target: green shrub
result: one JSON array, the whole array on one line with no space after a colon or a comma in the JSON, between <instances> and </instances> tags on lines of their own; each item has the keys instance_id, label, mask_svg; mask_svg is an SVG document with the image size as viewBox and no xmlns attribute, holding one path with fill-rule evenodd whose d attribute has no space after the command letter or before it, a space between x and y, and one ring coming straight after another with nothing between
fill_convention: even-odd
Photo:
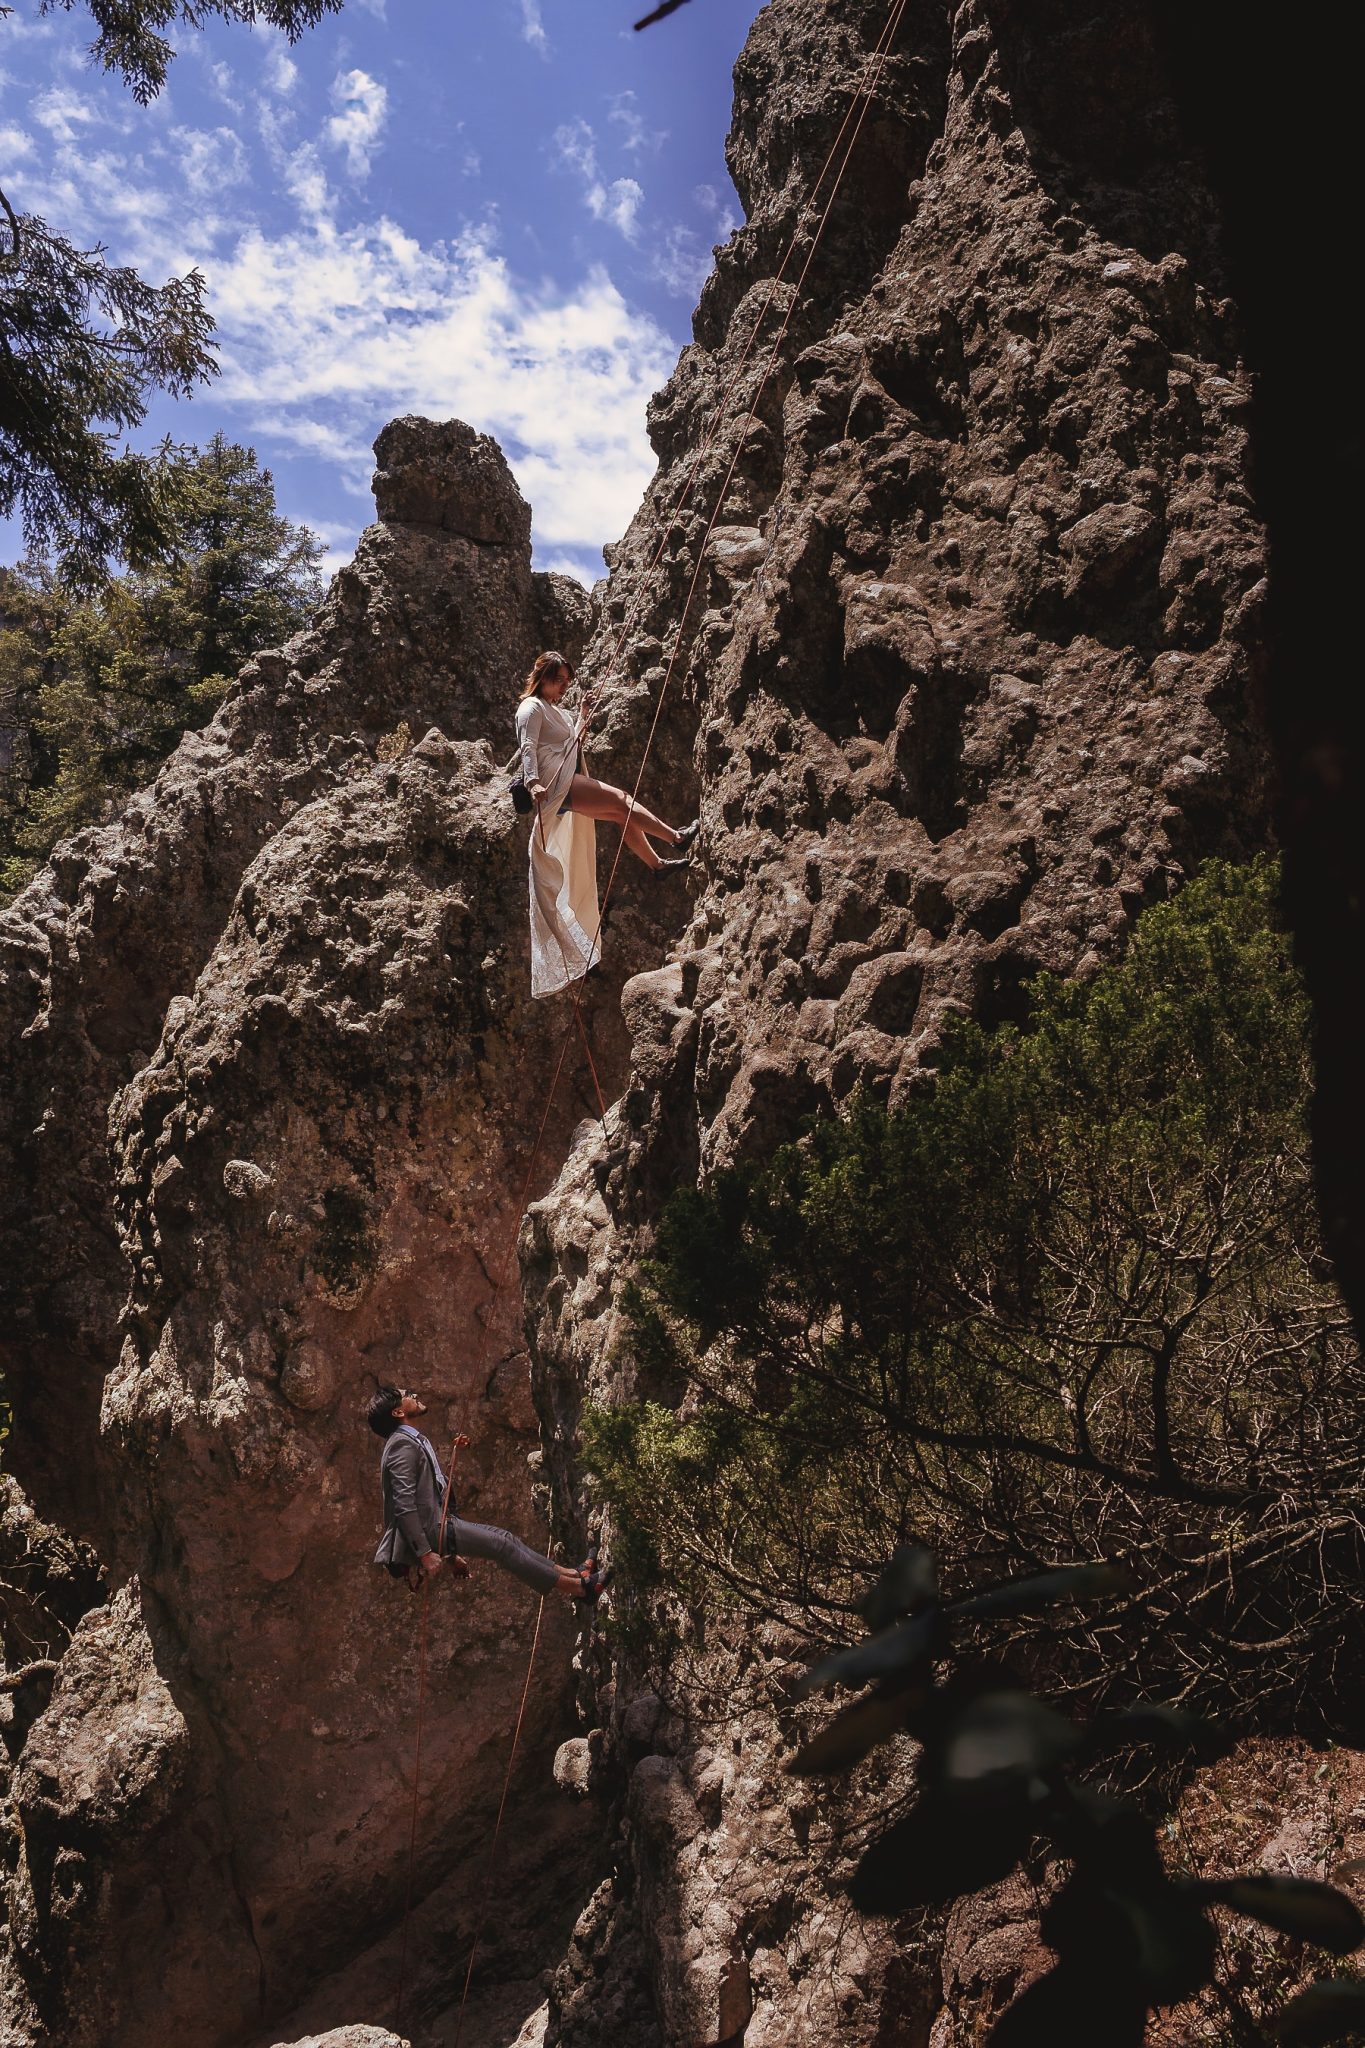
<instances>
[{"instance_id":1,"label":"green shrub","mask_svg":"<svg viewBox=\"0 0 1365 2048\"><path fill-rule=\"evenodd\" d=\"M1359 1663L1361 1530L1355 1495L1365 1427L1353 1331L1322 1257L1305 1128L1311 1074L1308 1007L1276 909L1276 868L1265 859L1243 869L1211 864L1174 900L1143 915L1124 961L1084 984L1039 979L1025 1030L957 1028L934 1079L892 1112L865 1097L764 1161L672 1199L625 1309L640 1406L588 1419L589 1456L634 1561L697 1600L722 1599L833 1639L885 1555L912 1536L930 1544L961 1585L1070 1558L1123 1557L1146 1590L1123 1625L1078 1623L1063 1646L1074 1684L1099 1692L1138 1683L1181 1697L1213 1691L1268 1711L1312 1700L1327 1713Z\"/></svg>"}]
</instances>

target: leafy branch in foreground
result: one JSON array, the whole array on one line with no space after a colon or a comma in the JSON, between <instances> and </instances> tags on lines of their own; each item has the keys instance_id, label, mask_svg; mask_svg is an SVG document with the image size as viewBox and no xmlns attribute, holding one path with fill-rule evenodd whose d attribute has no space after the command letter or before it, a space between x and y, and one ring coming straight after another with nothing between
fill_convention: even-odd
<instances>
[{"instance_id":1,"label":"leafy branch in foreground","mask_svg":"<svg viewBox=\"0 0 1365 2048\"><path fill-rule=\"evenodd\" d=\"M878 1561L912 1535L928 1541L960 1582L1037 1569L1057 1554L1126 1559L1144 1590L1122 1616L1079 1617L1038 1649L1081 1692L1216 1699L1266 1720L1344 1713L1362 1674L1365 1545L1358 1477L1365 1454L1365 1398L1352 1326L1323 1257L1308 1157L1308 1008L1276 910L1276 870L1268 860L1238 869L1216 862L1139 921L1124 961L1083 985L1039 978L1025 1030L962 1027L948 1039L937 1076L892 1112L865 1098L759 1164L718 1173L704 1189L679 1192L662 1212L651 1255L623 1299L636 1402L586 1416L587 1449L636 1573L668 1576L693 1604L724 1601L835 1643ZM1035 1624L1020 1614L1008 1632L1022 1655Z\"/></svg>"},{"instance_id":2,"label":"leafy branch in foreground","mask_svg":"<svg viewBox=\"0 0 1365 2048\"><path fill-rule=\"evenodd\" d=\"M864 1913L889 1916L948 1902L1006 1878L1039 1841L1069 1869L1041 1913L1040 1932L1059 1960L1008 2009L990 2035L991 2048L1091 2048L1140 2048L1151 2012L1193 1997L1214 1981L1218 1944L1209 1909L1220 1907L1338 1956L1365 1942L1365 1921L1346 1894L1324 1883L1263 1872L1206 1880L1167 1871L1153 1821L1135 1808L1075 1779L1087 1764L1143 1745L1208 1752L1217 1742L1209 1725L1191 1714L1146 1705L1100 1716L1083 1728L997 1669L969 1669L942 1680L936 1671L966 1629L1023 1613L1044 1615L1064 1602L1130 1598L1135 1588L1121 1567L1085 1566L1041 1574L953 1602L941 1600L933 1554L921 1545L905 1545L860 1605L873 1632L860 1644L819 1662L798 1682L797 1693L874 1683L798 1752L789 1769L806 1777L847 1771L896 1734L908 1733L920 1743L917 1802L864 1851L851 1887L852 1902ZM1308 1987L1272 2017L1274 2038L1289 2044L1329 2043L1365 2027L1365 1982L1329 1981Z\"/></svg>"},{"instance_id":3,"label":"leafy branch in foreground","mask_svg":"<svg viewBox=\"0 0 1365 2048\"><path fill-rule=\"evenodd\" d=\"M203 280L196 271L155 288L130 268L109 265L102 250L79 250L32 215L20 215L14 227L15 255L0 267L0 516L19 512L30 551L56 553L69 580L87 588L103 582L111 556L138 568L171 543L174 516L164 460L117 447L115 436L142 423L153 390L182 396L215 371Z\"/></svg>"},{"instance_id":4,"label":"leafy branch in foreground","mask_svg":"<svg viewBox=\"0 0 1365 2048\"><path fill-rule=\"evenodd\" d=\"M109 263L103 248L81 249L23 207L14 186L0 193L0 516L19 511L29 552L55 555L67 580L88 590L102 583L115 559L137 569L166 548L173 535L173 513L160 493L165 469L154 458L119 445L120 436L143 422L153 392L182 396L216 372L203 280L196 270L155 287L128 267ZM143 104L158 96L175 50L166 30L201 28L211 18L273 26L293 40L340 8L341 0L42 0L41 14L86 8L98 28L91 55L108 71L117 72Z\"/></svg>"},{"instance_id":5,"label":"leafy branch in foreground","mask_svg":"<svg viewBox=\"0 0 1365 2048\"><path fill-rule=\"evenodd\" d=\"M40 13L87 11L99 31L90 53L106 72L118 72L139 103L147 104L162 91L176 47L163 31L177 27L199 30L211 17L238 24L270 26L284 33L292 43L330 14L339 13L344 0L41 0Z\"/></svg>"}]
</instances>

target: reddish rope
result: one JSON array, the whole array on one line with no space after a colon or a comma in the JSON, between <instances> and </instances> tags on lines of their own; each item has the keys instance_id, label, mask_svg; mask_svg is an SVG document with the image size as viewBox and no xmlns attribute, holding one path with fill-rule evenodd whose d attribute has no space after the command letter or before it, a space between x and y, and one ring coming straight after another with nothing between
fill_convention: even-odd
<instances>
[{"instance_id":1,"label":"reddish rope","mask_svg":"<svg viewBox=\"0 0 1365 2048\"><path fill-rule=\"evenodd\" d=\"M606 664L603 681L610 680L646 592L673 533L677 515L688 496L726 418L728 405L743 373L797 247L803 227L861 99L865 105L871 86L865 86L851 98L835 137L802 205L778 268L769 282L766 296L672 504L661 525L659 539L624 618ZM890 11L873 52L873 62L879 65L888 52L904 9ZM836 191L852 152L850 148L835 180ZM587 693L586 702L590 703L599 685ZM540 806L536 808L544 842ZM561 762L569 750L567 746L558 757Z\"/></svg>"},{"instance_id":2,"label":"reddish rope","mask_svg":"<svg viewBox=\"0 0 1365 2048\"><path fill-rule=\"evenodd\" d=\"M897 34L909 0L894 0L873 53L871 78L852 99L834 141L802 207L787 248L753 328L715 411L712 422L663 526L660 539L616 640L605 674L612 674L647 586L672 535L674 521L708 453L799 240L803 224L857 108L857 117L787 307L770 348L697 552L696 561L630 797L631 809L637 800L705 562L707 544L716 525L748 435L794 313L872 101L874 86ZM573 1014L565 1031L518 1203L507 1255L494 1275L479 1360L486 1359L493 1322L575 1025L587 1055L605 1133L605 1104L581 1017L582 976L572 986ZM459 2046L477 1949L486 1924L489 1889L540 1637L545 1598L542 1594L484 1879L484 1902L471 1949L458 2015L454 2048ZM418 1707L407 1896L404 1912L398 2000L401 2009L416 1850L427 1661L428 1582L423 1585ZM597 927L590 942L590 952L596 950L625 843L622 831L601 899ZM458 1438L450 1460L442 1506L439 1539L442 1557L452 1492Z\"/></svg>"},{"instance_id":3,"label":"reddish rope","mask_svg":"<svg viewBox=\"0 0 1365 2048\"><path fill-rule=\"evenodd\" d=\"M539 1603L527 1672L515 1725L513 1738L481 1888L482 1905L471 1946L458 2014L453 2048L459 2048L472 1976L479 1944L486 1926L491 1894L491 1882L512 1775L526 1709L541 1631L546 1595L542 1594Z\"/></svg>"},{"instance_id":4,"label":"reddish rope","mask_svg":"<svg viewBox=\"0 0 1365 2048\"><path fill-rule=\"evenodd\" d=\"M875 81L871 78L862 91L857 120L817 224L790 301L770 348L698 549L694 568L630 797L632 808L638 796L682 643L690 610L706 563L706 547L720 515L745 443L790 324L870 106ZM875 51L873 63L878 75L898 30L909 0L896 0ZM597 945L625 845L624 834L618 843L601 900L597 930L590 945ZM572 989L575 1014L581 1005L581 980Z\"/></svg>"},{"instance_id":5,"label":"reddish rope","mask_svg":"<svg viewBox=\"0 0 1365 2048\"><path fill-rule=\"evenodd\" d=\"M418 1699L407 1878L395 2004L394 2031L399 2032L401 2026L412 1901L415 1873L419 1809L421 1753L426 1689L430 1581L425 1575L420 1594L421 1609Z\"/></svg>"}]
</instances>

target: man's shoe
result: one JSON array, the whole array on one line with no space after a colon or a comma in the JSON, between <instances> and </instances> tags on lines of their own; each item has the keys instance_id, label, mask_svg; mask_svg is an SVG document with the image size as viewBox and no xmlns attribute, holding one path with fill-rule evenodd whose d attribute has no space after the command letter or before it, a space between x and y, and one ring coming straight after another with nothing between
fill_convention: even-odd
<instances>
[{"instance_id":1,"label":"man's shoe","mask_svg":"<svg viewBox=\"0 0 1365 2048\"><path fill-rule=\"evenodd\" d=\"M657 863L654 872L660 872L679 870L690 866L690 857L686 854L677 857L668 859L662 859Z\"/></svg>"},{"instance_id":2,"label":"man's shoe","mask_svg":"<svg viewBox=\"0 0 1365 2048\"><path fill-rule=\"evenodd\" d=\"M594 1559L589 1559L578 1571L582 1591L573 1597L587 1605L595 1605L601 1593L612 1580L614 1568L610 1565L603 1567Z\"/></svg>"},{"instance_id":3,"label":"man's shoe","mask_svg":"<svg viewBox=\"0 0 1365 2048\"><path fill-rule=\"evenodd\" d=\"M697 837L700 827L700 820L694 820L679 831L677 838L674 844L677 850L681 851L690 849Z\"/></svg>"}]
</instances>

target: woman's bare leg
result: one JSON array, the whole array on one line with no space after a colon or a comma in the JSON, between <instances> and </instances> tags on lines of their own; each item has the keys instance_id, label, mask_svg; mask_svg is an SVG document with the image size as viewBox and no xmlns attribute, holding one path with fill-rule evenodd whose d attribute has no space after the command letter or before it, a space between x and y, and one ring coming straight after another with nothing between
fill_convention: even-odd
<instances>
[{"instance_id":1,"label":"woman's bare leg","mask_svg":"<svg viewBox=\"0 0 1365 2048\"><path fill-rule=\"evenodd\" d=\"M661 864L660 856L641 827L632 820L623 827L623 836L625 843L638 859L649 868L656 868Z\"/></svg>"},{"instance_id":2,"label":"woman's bare leg","mask_svg":"<svg viewBox=\"0 0 1365 2048\"><path fill-rule=\"evenodd\" d=\"M649 845L649 837L656 837L671 845L678 842L678 831L621 790L583 774L575 774L570 785L569 800L571 809L576 813L622 826L628 846L647 866L658 865L658 856Z\"/></svg>"}]
</instances>

